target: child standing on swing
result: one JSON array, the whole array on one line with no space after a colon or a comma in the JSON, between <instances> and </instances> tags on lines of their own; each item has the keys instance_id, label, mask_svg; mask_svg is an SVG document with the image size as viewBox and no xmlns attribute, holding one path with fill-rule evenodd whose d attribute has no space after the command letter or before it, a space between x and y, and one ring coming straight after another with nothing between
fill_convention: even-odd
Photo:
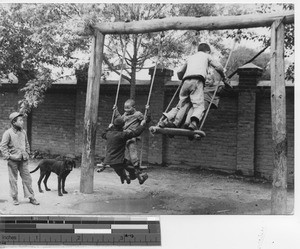
<instances>
[{"instance_id":1,"label":"child standing on swing","mask_svg":"<svg viewBox=\"0 0 300 249\"><path fill-rule=\"evenodd\" d=\"M198 47L198 52L188 58L187 62L181 67L177 74L179 79L184 81L180 91L179 96L179 101L177 105L177 111L174 122L168 123L167 127L174 128L178 128L183 118L186 114L188 102L191 102L190 119L187 123L189 123L188 127L184 127L191 130L195 130L199 129L200 123L205 109L204 90L204 86L206 79L208 71L209 66L212 66L220 75L222 79L225 84L230 85L224 71L222 65L211 56L211 50L209 45L205 43L201 43Z\"/></svg>"},{"instance_id":2,"label":"child standing on swing","mask_svg":"<svg viewBox=\"0 0 300 249\"><path fill-rule=\"evenodd\" d=\"M215 88L219 84L218 90L217 93L223 89L224 85L225 84L219 83L220 79L216 74L213 68L210 66L208 70L208 72L205 83L204 90L204 101L205 111L206 111L211 101L213 103L212 104L211 108L216 109L218 108L219 100L219 94L215 95L214 99L211 98L214 94ZM190 119L192 114L192 103L187 99L184 104L182 108L186 114L186 115L181 117L184 118L179 122L179 126L183 128L184 129L188 129L190 123ZM178 106L177 106L173 108L168 112L164 112L163 115L163 119L158 124L158 126L164 128L164 127L168 127L170 122L174 122L177 114L179 110ZM172 123L171 126L172 128Z\"/></svg>"}]
</instances>

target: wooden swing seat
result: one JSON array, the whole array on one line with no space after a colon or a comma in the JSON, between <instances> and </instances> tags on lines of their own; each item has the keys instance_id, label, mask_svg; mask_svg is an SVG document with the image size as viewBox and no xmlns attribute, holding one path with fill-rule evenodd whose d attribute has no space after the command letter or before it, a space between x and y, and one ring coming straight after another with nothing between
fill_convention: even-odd
<instances>
[{"instance_id":1,"label":"wooden swing seat","mask_svg":"<svg viewBox=\"0 0 300 249\"><path fill-rule=\"evenodd\" d=\"M153 134L162 134L172 136L182 136L191 137L195 137L195 135L199 135L200 137L201 138L206 136L205 132L200 130L194 130L194 131L186 129L176 128L162 128L158 126L151 126L149 129L149 131Z\"/></svg>"}]
</instances>

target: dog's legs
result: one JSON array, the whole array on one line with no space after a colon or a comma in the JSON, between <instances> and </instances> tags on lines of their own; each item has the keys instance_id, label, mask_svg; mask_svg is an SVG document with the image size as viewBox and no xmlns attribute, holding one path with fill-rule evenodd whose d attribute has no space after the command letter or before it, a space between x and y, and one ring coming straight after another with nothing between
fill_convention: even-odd
<instances>
[{"instance_id":1,"label":"dog's legs","mask_svg":"<svg viewBox=\"0 0 300 249\"><path fill-rule=\"evenodd\" d=\"M51 173L52 172L47 172L43 182L44 182L45 189L46 191L50 191L52 190L47 187L47 181Z\"/></svg>"},{"instance_id":2,"label":"dog's legs","mask_svg":"<svg viewBox=\"0 0 300 249\"><path fill-rule=\"evenodd\" d=\"M65 189L65 183L66 177L62 177L62 193L64 194L68 194L68 193Z\"/></svg>"},{"instance_id":3,"label":"dog's legs","mask_svg":"<svg viewBox=\"0 0 300 249\"><path fill-rule=\"evenodd\" d=\"M61 187L62 177L60 176L58 176L58 194L59 196L63 196L62 192L61 191Z\"/></svg>"},{"instance_id":4,"label":"dog's legs","mask_svg":"<svg viewBox=\"0 0 300 249\"><path fill-rule=\"evenodd\" d=\"M40 171L40 176L38 182L38 186L40 194L41 193L43 193L43 190L41 188L41 182L45 175L45 172Z\"/></svg>"}]
</instances>

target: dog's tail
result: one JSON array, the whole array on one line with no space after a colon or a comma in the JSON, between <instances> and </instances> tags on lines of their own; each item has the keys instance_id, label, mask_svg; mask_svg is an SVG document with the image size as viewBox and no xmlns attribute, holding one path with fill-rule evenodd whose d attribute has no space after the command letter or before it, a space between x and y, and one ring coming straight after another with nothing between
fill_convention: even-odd
<instances>
[{"instance_id":1,"label":"dog's tail","mask_svg":"<svg viewBox=\"0 0 300 249\"><path fill-rule=\"evenodd\" d=\"M32 171L29 172L32 173L33 173L37 171L40 167L40 165L39 165Z\"/></svg>"}]
</instances>

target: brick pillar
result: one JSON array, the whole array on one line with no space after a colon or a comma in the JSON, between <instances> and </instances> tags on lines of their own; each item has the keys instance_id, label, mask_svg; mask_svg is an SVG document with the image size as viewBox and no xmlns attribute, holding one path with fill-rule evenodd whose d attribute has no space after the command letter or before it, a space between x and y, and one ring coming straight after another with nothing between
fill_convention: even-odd
<instances>
[{"instance_id":1,"label":"brick pillar","mask_svg":"<svg viewBox=\"0 0 300 249\"><path fill-rule=\"evenodd\" d=\"M259 67L251 63L250 63L238 68L239 82L238 108L237 135L237 172L241 173L244 175L254 175L255 171L255 127L256 105L256 91L258 80L262 73L262 69Z\"/></svg>"},{"instance_id":2,"label":"brick pillar","mask_svg":"<svg viewBox=\"0 0 300 249\"><path fill-rule=\"evenodd\" d=\"M152 120L151 125L156 125L161 117L164 110L165 94L165 84L170 80L173 75L173 71L165 68L161 68L158 66L156 71L156 75L155 75L152 94L150 103L151 115ZM158 134L154 136L150 135L149 140L149 147L148 162L151 164L162 164L163 160L164 146L163 147L164 140L162 135ZM151 81L153 76L154 68L149 68L149 75L151 75Z\"/></svg>"},{"instance_id":3,"label":"brick pillar","mask_svg":"<svg viewBox=\"0 0 300 249\"><path fill-rule=\"evenodd\" d=\"M75 75L76 73L77 85L76 101L75 118L75 154L78 156L82 154L83 133L85 105L86 98L87 82L87 68L85 68L81 70L76 70Z\"/></svg>"}]
</instances>

